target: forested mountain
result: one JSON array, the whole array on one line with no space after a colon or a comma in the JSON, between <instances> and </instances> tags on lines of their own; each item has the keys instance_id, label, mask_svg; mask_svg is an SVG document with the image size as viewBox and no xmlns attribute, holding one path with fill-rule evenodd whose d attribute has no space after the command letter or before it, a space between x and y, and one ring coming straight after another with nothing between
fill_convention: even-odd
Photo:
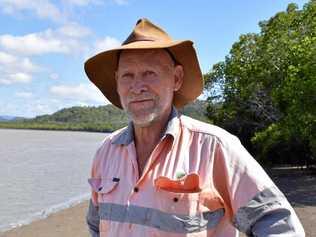
<instances>
[{"instance_id":1,"label":"forested mountain","mask_svg":"<svg viewBox=\"0 0 316 237\"><path fill-rule=\"evenodd\" d=\"M50 115L43 115L30 119L24 119L17 121L12 121L0 122L0 128L21 128L40 129L63 130L77 130L88 131L109 132L125 126L127 125L128 119L126 113L112 105L104 105L106 106L92 107L78 107L80 106L62 109ZM197 101L189 105L188 105L179 111L181 113L203 121L209 121L205 114L207 105L205 101Z\"/></svg>"}]
</instances>

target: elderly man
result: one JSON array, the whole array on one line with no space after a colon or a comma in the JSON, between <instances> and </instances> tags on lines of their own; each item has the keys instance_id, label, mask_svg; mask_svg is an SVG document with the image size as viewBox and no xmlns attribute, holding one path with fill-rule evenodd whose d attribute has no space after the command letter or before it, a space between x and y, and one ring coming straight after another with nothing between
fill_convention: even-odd
<instances>
[{"instance_id":1,"label":"elderly man","mask_svg":"<svg viewBox=\"0 0 316 237\"><path fill-rule=\"evenodd\" d=\"M98 54L86 62L85 69L89 78L102 92L110 102L126 111L130 119L129 125L107 136L97 152L93 161L90 182L92 190L91 200L87 216L87 221L91 235L104 237L133 236L208 236L225 237L238 236L239 230L250 236L305 236L304 231L293 209L283 195L263 170L244 148L237 138L220 128L179 114L177 110L197 98L203 87L203 81L198 61L191 41L174 41L161 29L146 19L141 19L137 23L133 31L121 47Z\"/></svg>"}]
</instances>

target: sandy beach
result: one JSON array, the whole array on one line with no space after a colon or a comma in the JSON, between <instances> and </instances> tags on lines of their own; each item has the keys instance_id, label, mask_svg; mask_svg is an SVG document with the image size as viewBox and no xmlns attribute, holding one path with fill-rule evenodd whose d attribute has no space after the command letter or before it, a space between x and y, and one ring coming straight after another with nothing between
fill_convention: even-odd
<instances>
[{"instance_id":1,"label":"sandy beach","mask_svg":"<svg viewBox=\"0 0 316 237\"><path fill-rule=\"evenodd\" d=\"M278 186L284 192L295 209L295 210L304 226L307 237L312 237L316 235L316 176L307 174L299 170L282 170L272 173L271 175ZM80 204L51 215L48 218L34 222L29 225L23 226L4 233L0 235L2 237L72 237L89 237L88 230L85 221L85 214L88 206L88 202L84 202Z\"/></svg>"},{"instance_id":2,"label":"sandy beach","mask_svg":"<svg viewBox=\"0 0 316 237\"><path fill-rule=\"evenodd\" d=\"M72 207L53 214L45 219L36 221L31 223L30 225L26 225L1 234L0 235L2 237L69 237L88 237L89 235L87 227L85 221L85 214L88 206L88 202L86 201L84 202Z\"/></svg>"}]
</instances>

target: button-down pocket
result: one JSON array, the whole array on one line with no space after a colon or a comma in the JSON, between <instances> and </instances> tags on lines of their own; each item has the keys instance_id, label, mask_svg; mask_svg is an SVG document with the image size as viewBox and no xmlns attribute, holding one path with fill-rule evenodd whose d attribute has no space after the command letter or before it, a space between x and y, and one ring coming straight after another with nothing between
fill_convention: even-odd
<instances>
[{"instance_id":1,"label":"button-down pocket","mask_svg":"<svg viewBox=\"0 0 316 237\"><path fill-rule=\"evenodd\" d=\"M189 175L181 179L176 180L161 176L156 179L154 183L156 192L157 199L157 203L159 207L159 209L165 212L171 213L175 213L187 215L195 215L198 211L198 202L200 194L200 189L198 179L195 175Z\"/></svg>"},{"instance_id":2,"label":"button-down pocket","mask_svg":"<svg viewBox=\"0 0 316 237\"><path fill-rule=\"evenodd\" d=\"M98 202L102 202L111 201L111 193L115 190L118 185L119 181L113 178L90 178L88 181L93 191L96 191L94 192L98 193Z\"/></svg>"},{"instance_id":3,"label":"button-down pocket","mask_svg":"<svg viewBox=\"0 0 316 237\"><path fill-rule=\"evenodd\" d=\"M99 226L100 236L105 235L109 229L109 221L102 218L102 214L104 206L102 206L106 203L111 203L113 202L115 193L114 193L118 186L119 180L118 178L108 178L102 177L104 178L92 178L88 179L88 181L93 191L97 192L99 207L99 216L101 217Z\"/></svg>"},{"instance_id":4,"label":"button-down pocket","mask_svg":"<svg viewBox=\"0 0 316 237\"><path fill-rule=\"evenodd\" d=\"M172 192L161 189L157 189L156 193L156 197L157 197L156 203L160 210L167 213L171 213L185 215L189 215L194 216L198 213L200 212L199 207L199 199L200 193L186 193Z\"/></svg>"},{"instance_id":5,"label":"button-down pocket","mask_svg":"<svg viewBox=\"0 0 316 237\"><path fill-rule=\"evenodd\" d=\"M220 196L216 191L210 188L201 188L198 174L192 173L185 176L180 179L172 179L167 177L161 176L157 178L154 182L161 209L165 211L170 212L178 213L188 215L195 215L204 212L215 211L224 208L224 205Z\"/></svg>"}]
</instances>

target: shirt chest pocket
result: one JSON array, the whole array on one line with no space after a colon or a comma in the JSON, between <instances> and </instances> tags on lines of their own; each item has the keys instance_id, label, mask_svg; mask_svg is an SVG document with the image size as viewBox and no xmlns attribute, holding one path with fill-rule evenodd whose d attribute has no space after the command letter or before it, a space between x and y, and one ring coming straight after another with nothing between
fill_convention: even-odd
<instances>
[{"instance_id":1,"label":"shirt chest pocket","mask_svg":"<svg viewBox=\"0 0 316 237\"><path fill-rule=\"evenodd\" d=\"M163 224L159 228L169 232L180 234L184 234L187 236L195 236L195 234L206 236L206 230L210 233L221 220L225 213L223 204L220 197L215 190L205 188L201 189L198 181L197 176L191 175L192 176L185 177L181 180L175 180L165 177L158 178L155 183L157 200L156 201L163 216L163 221L156 221ZM184 235L174 235L177 236L184 236Z\"/></svg>"},{"instance_id":2,"label":"shirt chest pocket","mask_svg":"<svg viewBox=\"0 0 316 237\"><path fill-rule=\"evenodd\" d=\"M199 213L199 199L200 193L187 193L173 192L169 190L160 189L156 189L156 195L155 195L157 199L155 201L159 208L161 210L165 212L171 213L175 213L187 215L195 215L198 211Z\"/></svg>"},{"instance_id":3,"label":"shirt chest pocket","mask_svg":"<svg viewBox=\"0 0 316 237\"><path fill-rule=\"evenodd\" d=\"M118 185L120 180L117 178L111 178L103 177L101 178L92 178L88 180L89 183L93 191L97 193L98 198L98 202L112 202L114 199L117 192Z\"/></svg>"},{"instance_id":4,"label":"shirt chest pocket","mask_svg":"<svg viewBox=\"0 0 316 237\"><path fill-rule=\"evenodd\" d=\"M192 174L187 176L180 180L174 180L167 177L160 176L155 180L154 184L156 189L156 193L159 200L159 205L161 209L169 212L176 213L186 214L186 215L190 214L194 214L200 211L199 208L199 199L201 191L199 184L198 176L196 174Z\"/></svg>"}]
</instances>

